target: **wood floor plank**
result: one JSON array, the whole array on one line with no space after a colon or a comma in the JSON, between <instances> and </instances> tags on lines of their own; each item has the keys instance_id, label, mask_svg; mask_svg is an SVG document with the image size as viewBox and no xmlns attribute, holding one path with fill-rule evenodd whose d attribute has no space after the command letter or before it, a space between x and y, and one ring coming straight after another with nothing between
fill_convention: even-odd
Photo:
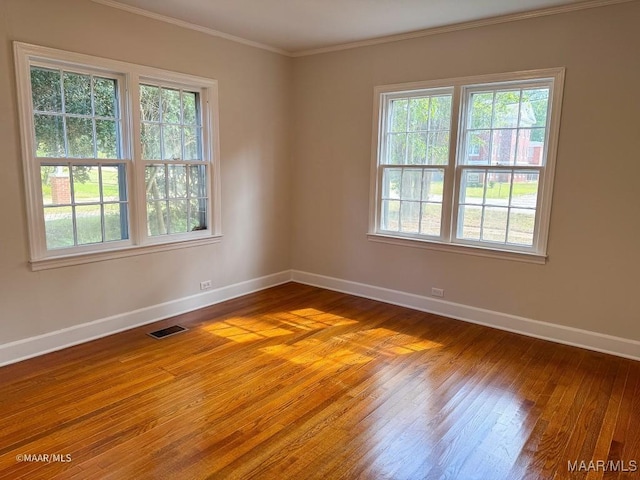
<instances>
[{"instance_id":1,"label":"wood floor plank","mask_svg":"<svg viewBox=\"0 0 640 480\"><path fill-rule=\"evenodd\" d=\"M640 363L534 339L314 287L290 283L0 369L0 479L293 479L428 479L496 480L585 478L589 480L635 478L636 472L567 471L567 459L623 462L627 468L640 459ZM178 323L188 328L186 333L155 341L145 333ZM17 461L16 456L21 455L57 455L48 460Z\"/></svg>"}]
</instances>

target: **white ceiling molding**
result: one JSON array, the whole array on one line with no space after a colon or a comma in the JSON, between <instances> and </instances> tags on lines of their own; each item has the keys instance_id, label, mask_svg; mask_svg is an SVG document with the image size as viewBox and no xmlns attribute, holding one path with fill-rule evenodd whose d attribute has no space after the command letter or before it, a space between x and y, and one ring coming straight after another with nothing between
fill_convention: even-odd
<instances>
[{"instance_id":1,"label":"white ceiling molding","mask_svg":"<svg viewBox=\"0 0 640 480\"><path fill-rule=\"evenodd\" d=\"M265 50L286 56L291 56L292 53L282 49L236 36L185 21L146 10L120 3L114 0L92 0L93 2L125 11L138 15L144 16L149 18L200 32L212 36L221 38L249 46Z\"/></svg>"},{"instance_id":2,"label":"white ceiling molding","mask_svg":"<svg viewBox=\"0 0 640 480\"><path fill-rule=\"evenodd\" d=\"M639 0L590 0L516 13L457 23L399 34L379 37L358 41L338 44L330 46L296 51L289 51L262 43L250 40L189 22L121 3L115 0L90 0L96 3L185 28L245 45L265 50L289 57L302 57L399 41L469 29L571 12L631 2Z\"/></svg>"},{"instance_id":3,"label":"white ceiling molding","mask_svg":"<svg viewBox=\"0 0 640 480\"><path fill-rule=\"evenodd\" d=\"M353 42L332 46L293 52L288 53L292 57L301 57L350 49L388 43L446 33L492 25L560 14L581 10L631 2L637 0L588 0L583 2L558 6L511 14L464 22L394 35Z\"/></svg>"}]
</instances>

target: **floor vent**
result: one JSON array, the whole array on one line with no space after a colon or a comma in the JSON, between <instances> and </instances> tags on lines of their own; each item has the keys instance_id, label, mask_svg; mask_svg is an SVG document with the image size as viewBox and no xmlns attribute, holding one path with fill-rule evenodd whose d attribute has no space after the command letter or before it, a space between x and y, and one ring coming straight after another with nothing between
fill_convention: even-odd
<instances>
[{"instance_id":1,"label":"floor vent","mask_svg":"<svg viewBox=\"0 0 640 480\"><path fill-rule=\"evenodd\" d=\"M147 334L154 338L159 339L179 333L186 331L187 329L183 327L178 325L173 326L169 327L149 333Z\"/></svg>"}]
</instances>

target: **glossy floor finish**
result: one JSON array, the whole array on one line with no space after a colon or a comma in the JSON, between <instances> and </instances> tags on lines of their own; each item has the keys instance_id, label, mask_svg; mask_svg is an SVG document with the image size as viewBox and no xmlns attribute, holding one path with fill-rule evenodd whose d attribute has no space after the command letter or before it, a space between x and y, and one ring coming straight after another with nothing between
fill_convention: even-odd
<instances>
[{"instance_id":1,"label":"glossy floor finish","mask_svg":"<svg viewBox=\"0 0 640 480\"><path fill-rule=\"evenodd\" d=\"M503 332L347 295L290 283L177 318L189 331L157 341L145 333L177 323L174 318L0 369L0 478L145 479L314 479L490 479L639 478L640 472L603 472L608 468L631 470L640 457L640 363ZM34 455L29 462L17 462L16 455ZM569 462L580 471L570 473Z\"/></svg>"}]
</instances>

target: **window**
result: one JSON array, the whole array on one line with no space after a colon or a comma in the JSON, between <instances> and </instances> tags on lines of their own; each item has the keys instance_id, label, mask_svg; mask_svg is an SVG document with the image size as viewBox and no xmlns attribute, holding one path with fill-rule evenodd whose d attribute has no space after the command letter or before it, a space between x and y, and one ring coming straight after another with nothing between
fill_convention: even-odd
<instances>
[{"instance_id":1,"label":"window","mask_svg":"<svg viewBox=\"0 0 640 480\"><path fill-rule=\"evenodd\" d=\"M544 261L546 246L564 69L549 70L375 88L376 109L374 161L370 226L370 239L486 255Z\"/></svg>"},{"instance_id":2,"label":"window","mask_svg":"<svg viewBox=\"0 0 640 480\"><path fill-rule=\"evenodd\" d=\"M217 146L217 84L212 80L40 47L16 43L16 68L19 94L32 264L34 268L72 264L176 247L187 241L194 245L219 240L219 184Z\"/></svg>"},{"instance_id":3,"label":"window","mask_svg":"<svg viewBox=\"0 0 640 480\"><path fill-rule=\"evenodd\" d=\"M158 85L141 84L140 90L141 140L142 158L145 165L145 180L147 224L147 231L150 236L167 235L192 231L206 230L208 197L206 180L207 176L206 167L203 163L201 143L202 133L199 111L199 93L180 89L165 88Z\"/></svg>"}]
</instances>

